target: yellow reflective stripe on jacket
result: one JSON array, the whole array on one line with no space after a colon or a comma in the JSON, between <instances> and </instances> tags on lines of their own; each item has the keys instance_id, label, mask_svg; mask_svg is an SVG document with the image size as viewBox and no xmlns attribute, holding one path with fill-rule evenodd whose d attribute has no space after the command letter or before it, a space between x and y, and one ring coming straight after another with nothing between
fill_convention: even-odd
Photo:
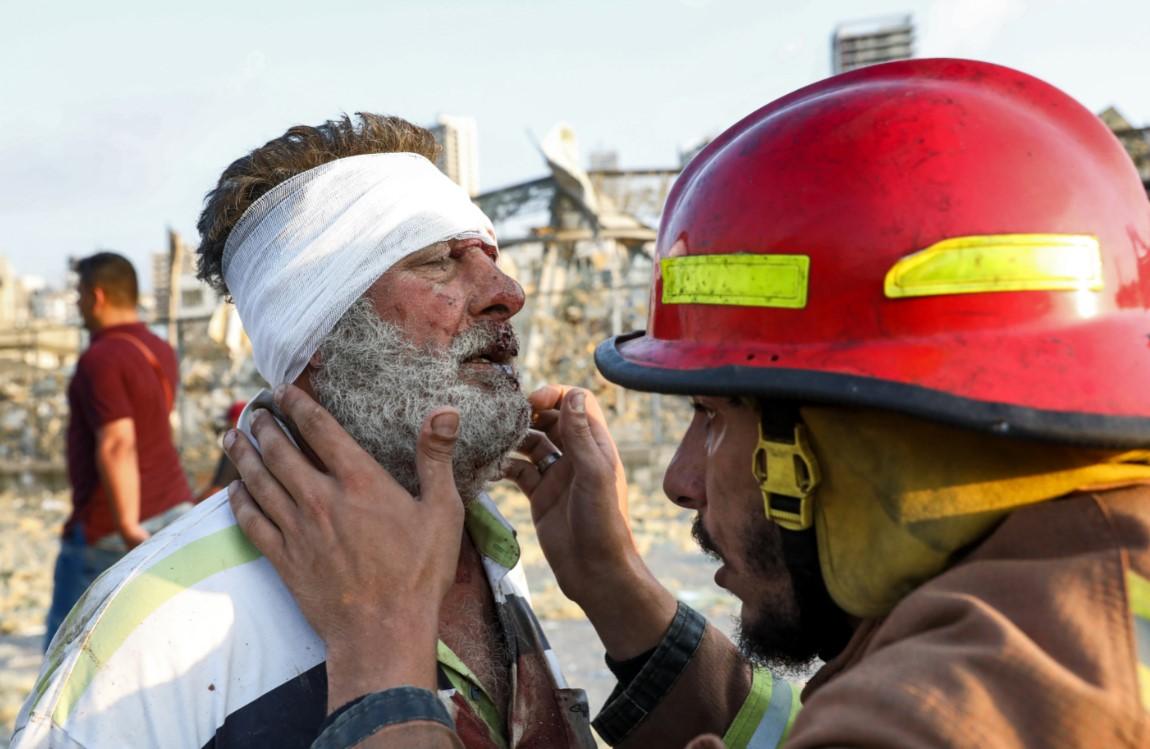
<instances>
[{"instance_id":1,"label":"yellow reflective stripe on jacket","mask_svg":"<svg viewBox=\"0 0 1150 749\"><path fill-rule=\"evenodd\" d=\"M728 749L774 749L779 746L788 734L799 707L798 692L785 680L773 677L766 669L755 669L750 693L723 738L724 743Z\"/></svg>"},{"instance_id":2,"label":"yellow reflective stripe on jacket","mask_svg":"<svg viewBox=\"0 0 1150 749\"><path fill-rule=\"evenodd\" d=\"M1128 590L1138 662L1136 666L1142 704L1146 710L1150 710L1150 580L1128 570L1127 577Z\"/></svg>"}]
</instances>

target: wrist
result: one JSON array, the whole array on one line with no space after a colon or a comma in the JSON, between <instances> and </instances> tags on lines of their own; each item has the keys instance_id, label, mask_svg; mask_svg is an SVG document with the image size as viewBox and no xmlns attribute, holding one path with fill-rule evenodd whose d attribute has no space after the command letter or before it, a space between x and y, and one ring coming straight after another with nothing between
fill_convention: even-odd
<instances>
[{"instance_id":1,"label":"wrist","mask_svg":"<svg viewBox=\"0 0 1150 749\"><path fill-rule=\"evenodd\" d=\"M140 524L138 523L121 523L118 529L118 532L129 548L139 544L150 537L150 533Z\"/></svg>"},{"instance_id":2,"label":"wrist","mask_svg":"<svg viewBox=\"0 0 1150 749\"><path fill-rule=\"evenodd\" d=\"M421 631L409 629L401 633L394 631L369 638L342 638L328 645L326 663L328 682L328 707L330 711L363 695L403 686L410 686L435 691L437 687L437 672L436 639L413 633Z\"/></svg>"},{"instance_id":3,"label":"wrist","mask_svg":"<svg viewBox=\"0 0 1150 749\"><path fill-rule=\"evenodd\" d=\"M678 601L644 566L614 579L610 586L603 586L597 593L578 602L595 629L609 656L617 661L628 660L657 646L676 614Z\"/></svg>"}]
</instances>

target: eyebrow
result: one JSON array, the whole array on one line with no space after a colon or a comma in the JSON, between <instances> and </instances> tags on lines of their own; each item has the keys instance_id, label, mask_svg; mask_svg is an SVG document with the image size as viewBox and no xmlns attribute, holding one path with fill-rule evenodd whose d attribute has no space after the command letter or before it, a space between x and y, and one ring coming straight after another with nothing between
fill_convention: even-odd
<instances>
[{"instance_id":1,"label":"eyebrow","mask_svg":"<svg viewBox=\"0 0 1150 749\"><path fill-rule=\"evenodd\" d=\"M448 240L447 244L451 250L464 249L469 249L473 247L477 247L493 257L499 257L499 250L497 246L476 237L471 237L466 239Z\"/></svg>"}]
</instances>

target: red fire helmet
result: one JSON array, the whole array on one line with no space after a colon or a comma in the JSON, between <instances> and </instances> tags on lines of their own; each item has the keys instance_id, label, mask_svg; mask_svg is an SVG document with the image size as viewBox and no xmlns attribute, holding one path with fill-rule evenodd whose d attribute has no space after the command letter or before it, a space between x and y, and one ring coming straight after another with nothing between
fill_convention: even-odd
<instances>
[{"instance_id":1,"label":"red fire helmet","mask_svg":"<svg viewBox=\"0 0 1150 749\"><path fill-rule=\"evenodd\" d=\"M668 199L659 231L647 329L603 342L595 356L605 377L628 388L669 393L749 396L889 409L994 433L1112 447L1150 445L1150 204L1131 160L1100 119L1058 89L1028 75L985 62L928 58L878 65L823 80L766 105L721 134L684 169Z\"/></svg>"}]
</instances>

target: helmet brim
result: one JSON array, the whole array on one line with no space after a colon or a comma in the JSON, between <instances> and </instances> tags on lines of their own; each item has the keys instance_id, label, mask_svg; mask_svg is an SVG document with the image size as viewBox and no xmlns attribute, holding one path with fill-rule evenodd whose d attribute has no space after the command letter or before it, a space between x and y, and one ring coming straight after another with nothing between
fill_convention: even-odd
<instances>
[{"instance_id":1,"label":"helmet brim","mask_svg":"<svg viewBox=\"0 0 1150 749\"><path fill-rule=\"evenodd\" d=\"M672 356L670 350L689 348L689 344L666 342L667 362L646 360L641 363L627 357L626 344L646 336L643 330L604 340L595 351L595 364L604 377L613 383L637 391L684 395L736 396L884 409L1000 436L1115 449L1150 447L1150 419L1135 417L1038 409L972 399L924 387L863 376L805 369L724 364L719 366L690 368L660 365L672 361L690 361L683 350Z\"/></svg>"}]
</instances>

